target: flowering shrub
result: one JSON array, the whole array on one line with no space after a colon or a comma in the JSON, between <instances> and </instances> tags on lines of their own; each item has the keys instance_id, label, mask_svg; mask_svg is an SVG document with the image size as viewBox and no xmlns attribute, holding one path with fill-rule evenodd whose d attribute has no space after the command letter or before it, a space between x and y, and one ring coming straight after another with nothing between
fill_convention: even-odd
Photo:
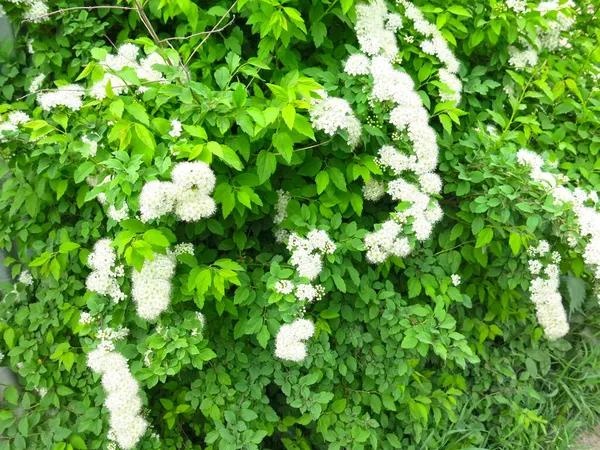
<instances>
[{"instance_id":1,"label":"flowering shrub","mask_svg":"<svg viewBox=\"0 0 600 450\"><path fill-rule=\"evenodd\" d=\"M453 2L260 0L218 1L206 7L187 0L107 2L4 0L0 14L12 23L15 40L0 45L0 175L0 242L13 282L4 283L0 319L2 363L18 375L19 386L5 387L0 413L0 449L281 449L509 449L568 448L578 428L598 422L598 297L600 293L600 232L598 214L600 128L598 5L569 1Z\"/></svg>"}]
</instances>

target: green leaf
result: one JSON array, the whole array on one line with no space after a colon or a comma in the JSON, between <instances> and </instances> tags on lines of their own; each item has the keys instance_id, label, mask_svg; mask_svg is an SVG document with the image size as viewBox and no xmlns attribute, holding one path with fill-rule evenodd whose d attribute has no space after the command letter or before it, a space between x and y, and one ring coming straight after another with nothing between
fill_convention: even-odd
<instances>
[{"instance_id":1,"label":"green leaf","mask_svg":"<svg viewBox=\"0 0 600 450\"><path fill-rule=\"evenodd\" d=\"M59 251L60 253L65 254L70 252L80 247L80 244L72 242L63 242L60 246Z\"/></svg>"},{"instance_id":2,"label":"green leaf","mask_svg":"<svg viewBox=\"0 0 600 450\"><path fill-rule=\"evenodd\" d=\"M126 111L133 116L136 120L145 125L149 127L149 118L144 107L138 103L133 103L125 107Z\"/></svg>"},{"instance_id":3,"label":"green leaf","mask_svg":"<svg viewBox=\"0 0 600 450\"><path fill-rule=\"evenodd\" d=\"M200 350L198 355L197 356L204 361L208 361L216 357L216 353L212 350L208 348L205 348Z\"/></svg>"},{"instance_id":4,"label":"green leaf","mask_svg":"<svg viewBox=\"0 0 600 450\"><path fill-rule=\"evenodd\" d=\"M296 111L294 106L292 103L288 103L282 110L282 116L284 120L284 121L290 130L294 130L294 124L296 115Z\"/></svg>"},{"instance_id":5,"label":"green leaf","mask_svg":"<svg viewBox=\"0 0 600 450\"><path fill-rule=\"evenodd\" d=\"M68 186L68 180L60 180L59 181L56 186L56 190L57 200L61 200L60 199L64 194L65 193Z\"/></svg>"},{"instance_id":6,"label":"green leaf","mask_svg":"<svg viewBox=\"0 0 600 450\"><path fill-rule=\"evenodd\" d=\"M493 229L489 228L483 228L485 229L481 230L477 236L477 240L475 248L480 248L492 241L494 234Z\"/></svg>"},{"instance_id":7,"label":"green leaf","mask_svg":"<svg viewBox=\"0 0 600 450\"><path fill-rule=\"evenodd\" d=\"M586 283L582 280L575 276L569 275L567 276L561 277L562 281L565 282L569 298L569 313L572 314L575 312L581 311L586 299Z\"/></svg>"},{"instance_id":8,"label":"green leaf","mask_svg":"<svg viewBox=\"0 0 600 450\"><path fill-rule=\"evenodd\" d=\"M406 349L411 349L416 347L418 343L418 341L416 337L412 336L405 336L402 341L401 346L401 348Z\"/></svg>"},{"instance_id":9,"label":"green leaf","mask_svg":"<svg viewBox=\"0 0 600 450\"><path fill-rule=\"evenodd\" d=\"M17 389L13 386L7 386L4 391L3 394L4 400L10 404L15 405L15 407L18 403L19 395Z\"/></svg>"},{"instance_id":10,"label":"green leaf","mask_svg":"<svg viewBox=\"0 0 600 450\"><path fill-rule=\"evenodd\" d=\"M471 13L468 10L461 6L457 5L451 5L447 10L455 15L466 17L472 17Z\"/></svg>"},{"instance_id":11,"label":"green leaf","mask_svg":"<svg viewBox=\"0 0 600 450\"><path fill-rule=\"evenodd\" d=\"M274 135L273 140L273 145L278 151L287 163L290 163L292 158L294 145L292 140L288 133L280 131Z\"/></svg>"},{"instance_id":12,"label":"green leaf","mask_svg":"<svg viewBox=\"0 0 600 450\"><path fill-rule=\"evenodd\" d=\"M325 190L329 183L330 179L328 173L324 171L322 171L317 174L316 179L317 193L320 194Z\"/></svg>"},{"instance_id":13,"label":"green leaf","mask_svg":"<svg viewBox=\"0 0 600 450\"><path fill-rule=\"evenodd\" d=\"M305 117L296 113L294 125L294 130L307 137L308 137L314 141L315 139L314 132L311 125L309 120Z\"/></svg>"},{"instance_id":14,"label":"green leaf","mask_svg":"<svg viewBox=\"0 0 600 450\"><path fill-rule=\"evenodd\" d=\"M214 74L215 79L217 83L221 90L224 90L229 81L230 75L228 68L223 66L215 71Z\"/></svg>"},{"instance_id":15,"label":"green leaf","mask_svg":"<svg viewBox=\"0 0 600 450\"><path fill-rule=\"evenodd\" d=\"M69 439L69 443L74 447L72 448L83 450L87 450L88 447L82 437L78 436L80 435L72 434Z\"/></svg>"},{"instance_id":16,"label":"green leaf","mask_svg":"<svg viewBox=\"0 0 600 450\"><path fill-rule=\"evenodd\" d=\"M90 161L87 161L82 164L77 166L74 175L74 179L75 183L80 183L96 169L94 163Z\"/></svg>"},{"instance_id":17,"label":"green leaf","mask_svg":"<svg viewBox=\"0 0 600 450\"><path fill-rule=\"evenodd\" d=\"M321 46L324 40L327 35L327 28L323 22L315 22L311 27L311 34L313 38L314 43L317 48Z\"/></svg>"},{"instance_id":18,"label":"green leaf","mask_svg":"<svg viewBox=\"0 0 600 450\"><path fill-rule=\"evenodd\" d=\"M121 99L117 99L110 103L110 110L113 115L118 119L122 118L122 115L124 111L124 104L122 100Z\"/></svg>"},{"instance_id":19,"label":"green leaf","mask_svg":"<svg viewBox=\"0 0 600 450\"><path fill-rule=\"evenodd\" d=\"M345 192L347 191L346 182L343 174L338 168L334 167L330 167L327 171L333 184L340 190Z\"/></svg>"},{"instance_id":20,"label":"green leaf","mask_svg":"<svg viewBox=\"0 0 600 450\"><path fill-rule=\"evenodd\" d=\"M166 248L170 245L169 241L161 231L154 229L146 231L143 235L144 241L154 246Z\"/></svg>"},{"instance_id":21,"label":"green leaf","mask_svg":"<svg viewBox=\"0 0 600 450\"><path fill-rule=\"evenodd\" d=\"M511 232L509 240L509 244L513 254L516 255L519 253L521 246L521 238L519 234L515 232Z\"/></svg>"},{"instance_id":22,"label":"green leaf","mask_svg":"<svg viewBox=\"0 0 600 450\"><path fill-rule=\"evenodd\" d=\"M262 149L257 158L257 170L259 181L261 184L268 180L271 176L276 170L277 163L275 155Z\"/></svg>"}]
</instances>

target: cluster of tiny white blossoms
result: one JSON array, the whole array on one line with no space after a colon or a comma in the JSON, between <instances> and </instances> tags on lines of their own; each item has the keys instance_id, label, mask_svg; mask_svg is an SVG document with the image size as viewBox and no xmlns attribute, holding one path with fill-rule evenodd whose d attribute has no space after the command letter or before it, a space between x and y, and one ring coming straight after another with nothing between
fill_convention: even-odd
<instances>
[{"instance_id":1,"label":"cluster of tiny white blossoms","mask_svg":"<svg viewBox=\"0 0 600 450\"><path fill-rule=\"evenodd\" d=\"M89 353L87 359L87 365L95 372L101 374L101 383L106 394L105 405L109 412L109 418L110 430L108 434L109 438L115 441L121 448L126 450L133 449L146 431L148 424L141 414L142 402L139 393L139 384L130 372L126 358L109 346L100 346Z\"/></svg>"},{"instance_id":2,"label":"cluster of tiny white blossoms","mask_svg":"<svg viewBox=\"0 0 600 450\"><path fill-rule=\"evenodd\" d=\"M510 9L512 9L515 13L520 14L525 12L529 10L528 6L527 5L527 0L506 0L506 6Z\"/></svg>"},{"instance_id":3,"label":"cluster of tiny white blossoms","mask_svg":"<svg viewBox=\"0 0 600 450\"><path fill-rule=\"evenodd\" d=\"M194 222L212 216L216 210L216 203L210 195L215 188L216 178L209 165L201 161L183 162L177 164L172 171L172 182L154 180L146 183L142 189L139 200L140 208L140 219L144 222L161 217L166 214L175 213L182 222Z\"/></svg>"},{"instance_id":4,"label":"cluster of tiny white blossoms","mask_svg":"<svg viewBox=\"0 0 600 450\"><path fill-rule=\"evenodd\" d=\"M83 143L88 145L89 147L89 157L92 157L91 158L95 157L97 152L98 146L98 142L95 141L91 139L86 135L83 135L81 139Z\"/></svg>"},{"instance_id":5,"label":"cluster of tiny white blossoms","mask_svg":"<svg viewBox=\"0 0 600 450\"><path fill-rule=\"evenodd\" d=\"M155 64L166 65L165 60L156 52L150 54L138 62L138 58L140 50L136 45L129 43L125 43L119 47L116 55L109 54L100 64L105 68L105 72L103 79L95 83L90 90L90 95L99 100L106 98L106 87L110 82L111 90L115 95L119 95L127 91L128 87L128 83L115 74L126 67L132 68L140 80L145 80L151 82L156 82L167 83L162 73L152 68ZM146 88L140 87L138 91L143 92Z\"/></svg>"},{"instance_id":6,"label":"cluster of tiny white blossoms","mask_svg":"<svg viewBox=\"0 0 600 450\"><path fill-rule=\"evenodd\" d=\"M399 28L389 27L390 14L384 1L378 0L368 4L357 5L357 21L356 30L362 53L354 54L346 63L345 71L352 75L371 74L374 85L369 96L369 102L373 106L375 102L390 102L395 105L390 113L390 123L401 132L405 131L412 144L413 154L405 154L389 144L381 148L376 162L384 169L390 169L397 178L388 184L387 191L393 199L399 202L409 202L411 206L382 225L381 229L365 238L368 260L373 263L381 263L391 256L407 256L411 250L410 241L399 236L404 233L403 224L410 225L417 240L425 240L430 236L434 224L442 219L442 211L436 200L429 196L441 194L442 184L441 178L433 172L437 166L438 154L437 135L429 123L429 115L415 89L415 85L410 76L394 67L395 55L390 53L395 47L397 51L395 31ZM440 72L440 78L454 93L453 99L441 91L442 101L459 101L462 84L455 74L459 68L459 63L449 48L447 43L436 27L425 19L419 9L407 1L401 0L397 3L404 7L406 16L413 21L416 30L430 39L422 43L422 48L426 53L436 55L445 66ZM366 200L376 201L383 196L384 190L382 183L372 180L362 189ZM418 184L411 184L401 177L404 172L413 172ZM393 45L385 40L393 41Z\"/></svg>"},{"instance_id":7,"label":"cluster of tiny white blossoms","mask_svg":"<svg viewBox=\"0 0 600 450\"><path fill-rule=\"evenodd\" d=\"M171 280L175 273L177 255L184 253L188 253L193 255L193 245L189 244L180 244L172 251L168 249L167 254L154 253L153 260L145 260L140 271L134 269L131 276L132 284L131 296L136 304L137 315L146 320L156 320L168 307L170 303L171 291Z\"/></svg>"},{"instance_id":8,"label":"cluster of tiny white blossoms","mask_svg":"<svg viewBox=\"0 0 600 450\"><path fill-rule=\"evenodd\" d=\"M448 86L454 93L439 92L443 101L453 101L457 104L461 101L462 83L456 75L459 72L460 64L458 60L450 49L446 40L436 26L426 20L420 9L411 3L405 0L397 0L397 4L402 5L405 9L405 16L413 21L415 30L429 38L421 43L421 47L422 51L428 54L436 56L445 67L439 71L440 80Z\"/></svg>"},{"instance_id":9,"label":"cluster of tiny white blossoms","mask_svg":"<svg viewBox=\"0 0 600 450\"><path fill-rule=\"evenodd\" d=\"M80 315L79 323L83 325L89 325L93 323L94 321L94 317L88 312L82 312Z\"/></svg>"},{"instance_id":10,"label":"cluster of tiny white blossoms","mask_svg":"<svg viewBox=\"0 0 600 450\"><path fill-rule=\"evenodd\" d=\"M374 178L370 178L368 182L363 186L363 196L365 200L369 201L376 202L382 198L385 194L385 185L383 182L375 180Z\"/></svg>"},{"instance_id":11,"label":"cluster of tiny white blossoms","mask_svg":"<svg viewBox=\"0 0 600 450\"><path fill-rule=\"evenodd\" d=\"M281 189L277 191L278 196L278 200L275 206L275 215L273 219L275 225L281 224L287 217L287 205L291 199L291 195L287 192ZM276 242L281 243L285 242L289 237L289 232L286 230L277 226L276 225L274 232Z\"/></svg>"},{"instance_id":12,"label":"cluster of tiny white blossoms","mask_svg":"<svg viewBox=\"0 0 600 450\"><path fill-rule=\"evenodd\" d=\"M44 21L48 20L49 8L45 2L41 0L26 0L22 2L12 2L15 3L22 3L28 5L29 7L23 14L23 20L28 21L35 23L40 23Z\"/></svg>"},{"instance_id":13,"label":"cluster of tiny white blossoms","mask_svg":"<svg viewBox=\"0 0 600 450\"><path fill-rule=\"evenodd\" d=\"M2 136L4 131L11 132L17 132L20 125L28 122L31 120L30 116L26 113L22 111L13 111L8 115L7 120L0 120L0 142L2 142L6 139Z\"/></svg>"},{"instance_id":14,"label":"cluster of tiny white blossoms","mask_svg":"<svg viewBox=\"0 0 600 450\"><path fill-rule=\"evenodd\" d=\"M287 249L292 252L290 263L296 267L299 276L313 281L321 272L323 267L323 258L325 254L331 254L335 252L336 246L334 242L330 239L325 231L321 230L311 230L304 239L294 232L290 234L287 245Z\"/></svg>"},{"instance_id":15,"label":"cluster of tiny white blossoms","mask_svg":"<svg viewBox=\"0 0 600 450\"><path fill-rule=\"evenodd\" d=\"M458 286L461 284L462 280L460 275L456 274L452 274L451 277L452 284L457 287Z\"/></svg>"},{"instance_id":16,"label":"cluster of tiny white blossoms","mask_svg":"<svg viewBox=\"0 0 600 450\"><path fill-rule=\"evenodd\" d=\"M311 99L312 108L309 113L313 128L316 130L321 130L332 137L338 130L345 130L348 135L348 144L353 150L360 143L362 134L362 126L360 122L356 117L350 105L346 100L336 97L329 97L325 91L320 90L316 93L321 96L321 99Z\"/></svg>"},{"instance_id":17,"label":"cluster of tiny white blossoms","mask_svg":"<svg viewBox=\"0 0 600 450\"><path fill-rule=\"evenodd\" d=\"M53 91L41 93L37 95L37 101L44 110L49 111L58 106L64 106L73 110L79 110L83 105L83 98L85 94L85 90L81 86L74 84L63 86Z\"/></svg>"},{"instance_id":18,"label":"cluster of tiny white blossoms","mask_svg":"<svg viewBox=\"0 0 600 450\"><path fill-rule=\"evenodd\" d=\"M46 77L45 73L40 73L32 80L29 87L29 91L30 93L34 93L38 91Z\"/></svg>"},{"instance_id":19,"label":"cluster of tiny white blossoms","mask_svg":"<svg viewBox=\"0 0 600 450\"><path fill-rule=\"evenodd\" d=\"M536 32L537 38L533 45L524 38L520 39L520 48L513 46L509 46L508 49L510 56L509 63L515 67L521 69L534 67L538 61L538 52L545 49L551 52L555 51L560 48L571 48L568 38L562 37L562 33L571 29L576 20L571 16L573 12L565 14L562 10L572 9L576 7L572 0L569 0L561 4L557 1L545 1L540 3L535 9L543 16L552 11L558 11L555 19L547 19L548 28L544 29L540 27L536 27ZM516 12L522 13L528 11L526 2L519 0L507 0L507 5Z\"/></svg>"},{"instance_id":20,"label":"cluster of tiny white blossoms","mask_svg":"<svg viewBox=\"0 0 600 450\"><path fill-rule=\"evenodd\" d=\"M530 151L523 149L517 153L517 161L529 168L532 179L543 184L545 189L554 199L554 205L570 205L578 228L577 232L567 236L567 241L570 246L576 248L579 237L587 240L582 255L585 263L591 267L596 280L600 282L600 214L598 207L600 202L598 193L594 191L586 191L580 188L571 189L563 184L569 179L561 174L555 174L543 170L544 160L538 155Z\"/></svg>"},{"instance_id":21,"label":"cluster of tiny white blossoms","mask_svg":"<svg viewBox=\"0 0 600 450\"><path fill-rule=\"evenodd\" d=\"M86 288L90 291L103 295L110 296L113 302L117 303L127 297L122 291L116 277L124 276L124 269L122 265L116 266L116 253L111 246L111 240L107 238L103 238L95 243L93 251L88 257L88 265L93 269L86 279Z\"/></svg>"},{"instance_id":22,"label":"cluster of tiny white blossoms","mask_svg":"<svg viewBox=\"0 0 600 450\"><path fill-rule=\"evenodd\" d=\"M318 285L314 285L307 283L302 283L295 285L291 280L278 280L275 285L274 288L276 292L286 295L293 294L297 300L309 303L321 300L325 292L324 286ZM305 306L303 306L303 312L305 312Z\"/></svg>"},{"instance_id":23,"label":"cluster of tiny white blossoms","mask_svg":"<svg viewBox=\"0 0 600 450\"><path fill-rule=\"evenodd\" d=\"M550 340L556 340L566 335L569 330L569 326L565 309L562 304L562 298L558 290L560 282L559 278L560 274L558 263L560 263L560 255L556 252L551 252L550 246L547 241L541 240L537 247L531 247L528 249L529 261L529 269L532 276L530 287L531 300L534 304L536 308L536 314L539 325L544 329L546 337ZM545 262L551 259L551 263Z\"/></svg>"},{"instance_id":24,"label":"cluster of tiny white blossoms","mask_svg":"<svg viewBox=\"0 0 600 450\"><path fill-rule=\"evenodd\" d=\"M170 132L169 133L170 136L174 137L178 137L181 135L182 131L182 126L181 122L175 119L172 119L170 123L172 128Z\"/></svg>"},{"instance_id":25,"label":"cluster of tiny white blossoms","mask_svg":"<svg viewBox=\"0 0 600 450\"><path fill-rule=\"evenodd\" d=\"M26 285L26 286L30 286L33 285L34 280L29 270L25 270L20 273L18 278L17 281Z\"/></svg>"},{"instance_id":26,"label":"cluster of tiny white blossoms","mask_svg":"<svg viewBox=\"0 0 600 450\"><path fill-rule=\"evenodd\" d=\"M309 339L314 335L315 327L313 323L306 319L300 318L291 323L281 326L276 337L275 348L275 354L278 358L289 361L298 362L302 361L307 355L307 351L305 341Z\"/></svg>"}]
</instances>

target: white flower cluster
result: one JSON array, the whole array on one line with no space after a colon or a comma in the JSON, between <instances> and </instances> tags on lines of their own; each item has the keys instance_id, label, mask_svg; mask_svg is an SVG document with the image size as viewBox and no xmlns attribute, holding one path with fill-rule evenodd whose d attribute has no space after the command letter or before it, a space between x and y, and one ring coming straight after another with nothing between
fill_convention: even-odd
<instances>
[{"instance_id":1,"label":"white flower cluster","mask_svg":"<svg viewBox=\"0 0 600 450\"><path fill-rule=\"evenodd\" d=\"M390 14L384 0L375 0L370 3L360 3L356 5L356 24L355 28L358 41L362 51L371 56L377 55L381 52L388 60L393 60L397 57L398 51L397 40L395 34L396 30L402 27L402 18L396 14Z\"/></svg>"},{"instance_id":2,"label":"white flower cluster","mask_svg":"<svg viewBox=\"0 0 600 450\"><path fill-rule=\"evenodd\" d=\"M403 226L393 220L388 220L382 224L379 230L365 236L364 242L367 249L366 259L373 264L379 264L385 262L390 256L403 257L409 255L412 250L409 240L405 237L401 237Z\"/></svg>"},{"instance_id":3,"label":"white flower cluster","mask_svg":"<svg viewBox=\"0 0 600 450\"><path fill-rule=\"evenodd\" d=\"M291 195L287 192L281 189L277 190L278 198L275 208L276 212L273 221L277 226L287 218L287 205L291 199ZM275 226L274 233L276 242L281 243L285 242L289 237L289 232L286 230Z\"/></svg>"},{"instance_id":4,"label":"white flower cluster","mask_svg":"<svg viewBox=\"0 0 600 450\"><path fill-rule=\"evenodd\" d=\"M363 186L363 196L365 200L375 202L379 201L385 194L385 183L378 181L373 178L370 178L368 183Z\"/></svg>"},{"instance_id":5,"label":"white flower cluster","mask_svg":"<svg viewBox=\"0 0 600 450\"><path fill-rule=\"evenodd\" d=\"M34 280L29 270L25 270L20 273L18 278L17 281L26 285L26 286L30 286L33 285Z\"/></svg>"},{"instance_id":6,"label":"white flower cluster","mask_svg":"<svg viewBox=\"0 0 600 450\"><path fill-rule=\"evenodd\" d=\"M457 287L460 285L462 280L460 275L456 274L452 274L451 277L452 284Z\"/></svg>"},{"instance_id":7,"label":"white flower cluster","mask_svg":"<svg viewBox=\"0 0 600 450\"><path fill-rule=\"evenodd\" d=\"M166 255L154 253L154 260L145 260L143 265L141 271L133 270L131 278L132 282L132 297L136 305L137 314L143 319L152 321L157 319L168 307L170 303L171 291L171 280L175 273L176 263L176 256L183 253L189 253L193 255L193 245L189 244L180 244L172 251L168 250Z\"/></svg>"},{"instance_id":8,"label":"white flower cluster","mask_svg":"<svg viewBox=\"0 0 600 450\"><path fill-rule=\"evenodd\" d=\"M542 240L537 247L531 247L528 251L529 256L536 259L530 260L529 264L531 273L533 277L530 286L531 301L533 302L536 308L536 314L538 322L545 332L546 337L550 340L556 340L566 335L569 330L569 326L565 309L562 304L562 298L558 290L560 282L560 272L557 263L560 262L560 255L557 259L557 252L550 254L550 247L547 241ZM544 266L542 259L548 259L552 258L553 262Z\"/></svg>"},{"instance_id":9,"label":"white flower cluster","mask_svg":"<svg viewBox=\"0 0 600 450\"><path fill-rule=\"evenodd\" d=\"M40 88L42 84L45 79L46 75L42 73L40 73L32 80L29 89L29 93L33 93L37 92Z\"/></svg>"},{"instance_id":10,"label":"white flower cluster","mask_svg":"<svg viewBox=\"0 0 600 450\"><path fill-rule=\"evenodd\" d=\"M194 162L182 162L176 165L172 172L172 182L152 181L145 184L140 195L140 219L144 222L161 217L166 214L175 213L182 222L193 222L212 216L216 210L216 203L210 195L215 188L216 178L209 165L200 161Z\"/></svg>"},{"instance_id":11,"label":"white flower cluster","mask_svg":"<svg viewBox=\"0 0 600 450\"><path fill-rule=\"evenodd\" d=\"M133 449L146 431L148 425L145 419L141 416L142 402L139 393L139 387L138 383L129 370L127 360L121 353L99 347L88 354L87 365L95 372L101 374L101 382L106 395L105 403L110 415L109 421L110 425L109 436L114 439L121 448L126 450Z\"/></svg>"},{"instance_id":12,"label":"white flower cluster","mask_svg":"<svg viewBox=\"0 0 600 450\"><path fill-rule=\"evenodd\" d=\"M113 73L127 67L132 68L140 80L165 83L166 81L162 73L152 68L153 65L158 64L162 65L166 64L165 60L157 53L152 53L138 62L139 48L135 44L127 43L120 46L116 55L109 54L100 64L104 67L106 72L102 80L95 83L90 90L90 95L98 100L103 100L106 96L106 88L109 83L114 94L119 95L128 90L128 83Z\"/></svg>"},{"instance_id":13,"label":"white flower cluster","mask_svg":"<svg viewBox=\"0 0 600 450\"><path fill-rule=\"evenodd\" d=\"M311 99L312 107L309 113L313 128L316 130L321 130L332 137L338 130L345 130L348 135L348 144L353 150L360 143L362 134L362 127L360 122L355 116L349 103L345 99L334 97L329 97L325 91L320 90L317 93L323 98L319 99Z\"/></svg>"},{"instance_id":14,"label":"white flower cluster","mask_svg":"<svg viewBox=\"0 0 600 450\"><path fill-rule=\"evenodd\" d=\"M287 295L293 293L297 300L309 303L321 300L325 292L324 286L318 285L314 285L306 283L302 283L295 286L293 282L289 280L278 280L274 288L277 293Z\"/></svg>"},{"instance_id":15,"label":"white flower cluster","mask_svg":"<svg viewBox=\"0 0 600 450\"><path fill-rule=\"evenodd\" d=\"M410 207L382 226L381 230L366 237L367 257L371 262L382 262L392 255L405 256L412 251L408 240L399 237L403 230L401 224L410 223L417 239L424 240L430 236L434 224L442 218L442 211L437 202L429 195L440 194L442 187L441 178L433 172L437 166L438 156L437 134L429 124L429 115L415 89L415 84L408 74L396 69L393 64L394 59L387 54L381 41L383 35L395 41L395 35L386 33L386 22L389 13L384 2L378 1L357 7L357 34L361 49L366 54L355 54L346 62L348 74L370 73L373 78L373 88L370 94L370 102L391 102L396 105L390 113L390 122L401 132L406 130L408 137L412 143L414 154L407 155L388 145L381 148L377 162L382 168L391 170L398 178L388 184L387 191L394 200L411 202ZM454 93L441 92L442 101L459 101L462 84L455 74L459 68L459 64L438 29L426 20L419 9L405 0L399 0L408 18L413 20L416 30L430 39L421 44L424 52L436 55L445 66L440 72L440 78ZM375 201L382 197L381 184L374 181L363 188L365 199ZM414 172L419 181L418 185L408 183L400 175L407 171ZM375 35L377 43L368 38ZM387 49L392 46L385 44Z\"/></svg>"},{"instance_id":16,"label":"white flower cluster","mask_svg":"<svg viewBox=\"0 0 600 450\"><path fill-rule=\"evenodd\" d=\"M23 19L35 23L40 23L44 21L48 20L48 16L49 8L45 2L41 0L30 0L23 2L29 5L29 7L23 14Z\"/></svg>"},{"instance_id":17,"label":"white flower cluster","mask_svg":"<svg viewBox=\"0 0 600 450\"><path fill-rule=\"evenodd\" d=\"M321 230L311 230L304 239L294 232L290 234L287 245L287 249L292 252L290 263L297 268L298 276L313 280L321 273L323 266L323 258L325 254L331 254L335 252L336 246L334 242L330 239L325 231Z\"/></svg>"},{"instance_id":18,"label":"white flower cluster","mask_svg":"<svg viewBox=\"0 0 600 450\"><path fill-rule=\"evenodd\" d=\"M116 304L127 297L122 291L116 277L123 275L123 267L119 266L115 267L116 261L116 253L111 246L111 240L107 238L103 238L95 243L93 252L88 257L88 265L93 269L86 279L86 288L90 291L98 293L100 295L108 295Z\"/></svg>"},{"instance_id":19,"label":"white flower cluster","mask_svg":"<svg viewBox=\"0 0 600 450\"><path fill-rule=\"evenodd\" d=\"M122 208L118 209L113 205L110 205L108 209L107 214L110 218L118 222L124 221L129 218L129 210L127 202L123 202Z\"/></svg>"},{"instance_id":20,"label":"white flower cluster","mask_svg":"<svg viewBox=\"0 0 600 450\"><path fill-rule=\"evenodd\" d=\"M275 356L284 360L298 362L302 361L307 355L306 345L303 341L310 339L314 334L315 328L313 323L306 319L300 318L289 324L285 324L280 328L276 337L275 348Z\"/></svg>"},{"instance_id":21,"label":"white flower cluster","mask_svg":"<svg viewBox=\"0 0 600 450\"><path fill-rule=\"evenodd\" d=\"M89 151L89 157L95 157L97 152L98 147L98 143L95 141L90 139L87 135L83 135L81 139L83 143L88 145L90 150Z\"/></svg>"},{"instance_id":22,"label":"white flower cluster","mask_svg":"<svg viewBox=\"0 0 600 450\"><path fill-rule=\"evenodd\" d=\"M85 90L79 85L72 84L70 85L63 86L51 92L41 93L37 95L37 101L44 110L48 111L58 106L64 106L73 110L79 110L83 104L83 98L85 94Z\"/></svg>"},{"instance_id":23,"label":"white flower cluster","mask_svg":"<svg viewBox=\"0 0 600 450\"><path fill-rule=\"evenodd\" d=\"M527 0L506 0L506 6L510 9L512 9L515 13L520 14L525 12L528 11Z\"/></svg>"},{"instance_id":24,"label":"white flower cluster","mask_svg":"<svg viewBox=\"0 0 600 450\"><path fill-rule=\"evenodd\" d=\"M455 92L453 94L441 93L442 101L454 101L457 105L461 100L462 83L456 75L461 65L450 49L446 40L436 26L426 20L423 14L418 7L406 0L396 0L398 4L405 8L405 15L414 22L414 28L429 39L422 42L421 47L422 51L428 54L437 56L445 67L444 71L440 71L440 80Z\"/></svg>"},{"instance_id":25,"label":"white flower cluster","mask_svg":"<svg viewBox=\"0 0 600 450\"><path fill-rule=\"evenodd\" d=\"M554 174L543 170L544 160L538 155L530 151L523 149L517 153L517 161L531 169L530 176L536 181L547 185L546 191L554 198L554 205L570 204L578 227L578 236L570 235L566 237L570 247L576 247L578 237L587 239L583 253L583 260L592 268L596 280L600 280L600 213L598 209L600 201L598 193L594 191L588 192L580 188L570 189L563 184L569 179L560 174Z\"/></svg>"},{"instance_id":26,"label":"white flower cluster","mask_svg":"<svg viewBox=\"0 0 600 450\"><path fill-rule=\"evenodd\" d=\"M8 116L6 121L0 120L0 142L3 142L5 139L2 134L3 131L14 132L18 132L18 126L28 122L31 120L30 116L26 113L22 111L12 111Z\"/></svg>"},{"instance_id":27,"label":"white flower cluster","mask_svg":"<svg viewBox=\"0 0 600 450\"><path fill-rule=\"evenodd\" d=\"M181 122L175 119L172 119L170 123L172 128L170 132L169 131L169 135L173 137L177 137L181 136L182 130L182 126Z\"/></svg>"},{"instance_id":28,"label":"white flower cluster","mask_svg":"<svg viewBox=\"0 0 600 450\"><path fill-rule=\"evenodd\" d=\"M80 315L80 318L79 323L83 325L89 325L93 323L94 322L94 318L90 313L86 312L82 312Z\"/></svg>"}]
</instances>

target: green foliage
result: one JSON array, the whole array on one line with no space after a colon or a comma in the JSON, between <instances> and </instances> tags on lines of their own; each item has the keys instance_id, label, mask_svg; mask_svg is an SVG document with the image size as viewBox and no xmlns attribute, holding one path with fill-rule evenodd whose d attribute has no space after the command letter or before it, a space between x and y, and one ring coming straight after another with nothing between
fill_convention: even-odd
<instances>
[{"instance_id":1,"label":"green foliage","mask_svg":"<svg viewBox=\"0 0 600 450\"><path fill-rule=\"evenodd\" d=\"M372 266L365 261L363 238L395 208L388 199L378 204L363 201L362 185L383 173L374 161L377 149L395 139L383 124L386 108L371 113L363 87L343 72L342 61L357 50L354 1L261 0L216 1L207 6L186 0L149 0L143 11L110 8L61 12L40 23L21 22L24 5L3 4L13 24L17 43L0 45L0 116L22 109L33 119L1 142L0 247L11 254L4 260L15 280L26 268L35 276L33 285L7 283L0 313L0 344L5 364L18 374L21 388L6 388L0 416L0 449L105 449L109 424L100 380L86 365L86 354L95 347L98 326L79 322L83 311L101 319L104 326L129 328L130 336L116 344L141 387L145 415L159 441L148 432L137 448L236 449L567 449L578 427L598 422L598 305L592 293L595 281L580 255L559 238L572 230L574 224L516 162L515 153L522 146L547 155L571 181L587 189L599 190L600 100L588 72L600 63L598 10L578 16L568 41L573 47L541 53L537 67L526 72L509 65L509 47L525 37L535 42L536 26L547 27L547 18L535 11L519 16L499 3L431 0L417 5L442 33L462 64L463 100L458 106L440 100L439 60L421 51L418 40L401 45L402 68L412 77L439 137L444 219L410 257ZM299 315L301 304L272 289L277 280L294 278L286 248L272 237L278 188L292 194L282 228L304 234L315 227L327 231L338 249L326 258L319 281L328 293L305 312L316 328L306 360L296 365L273 357L273 343L280 326ZM154 324L138 318L131 298L117 304L86 289L87 258L96 240L109 236L127 273L178 242L193 242L195 255L179 255L169 310ZM174 163L188 160L207 161L217 176L215 217L195 223L182 223L172 214L146 224L135 218L119 222L107 217L108 204L138 212L141 187L150 180L167 180ZM76 82L89 87L105 75L100 61L126 41L183 63L162 66L167 82L143 85L133 71L119 71L131 88L117 96L109 83L104 101L87 98L81 110L43 110L27 89L38 74L45 73L44 90ZM530 278L525 250L543 237L562 255L563 292L573 332L565 340L545 341L527 293ZM342 135L329 136L313 130L307 110L320 87L349 99L364 127L363 142L352 152ZM52 10L90 5L86 2L63 0L51 3ZM82 140L83 135L101 136L96 156ZM181 138L169 135L173 118L184 123ZM132 291L128 275L119 280L125 293ZM195 313L201 310L208 320L204 329ZM452 274L461 275L462 285L452 285ZM405 19L406 35L418 35ZM135 9L137 1L119 3ZM99 177L94 187L85 180Z\"/></svg>"}]
</instances>

